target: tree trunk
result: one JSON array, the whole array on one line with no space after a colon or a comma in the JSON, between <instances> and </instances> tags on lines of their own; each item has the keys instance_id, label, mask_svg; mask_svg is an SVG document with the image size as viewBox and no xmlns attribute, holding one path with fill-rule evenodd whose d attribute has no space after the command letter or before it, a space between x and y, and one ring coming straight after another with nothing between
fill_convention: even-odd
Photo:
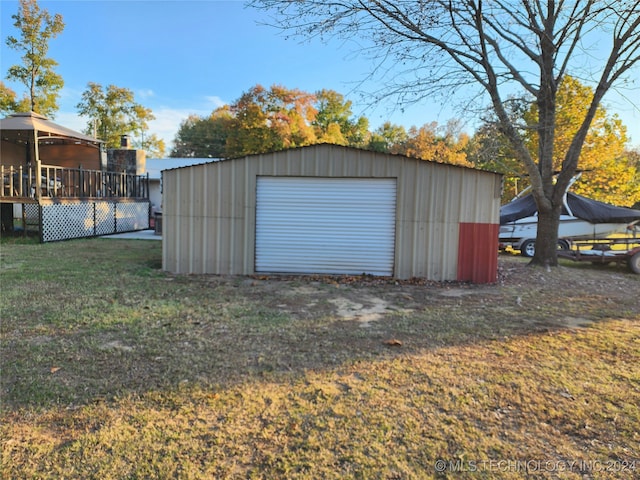
<instances>
[{"instance_id":1,"label":"tree trunk","mask_svg":"<svg viewBox=\"0 0 640 480\"><path fill-rule=\"evenodd\" d=\"M539 209L538 216L537 235L535 249L535 253L530 263L532 265L536 265L548 267L553 266L557 266L558 262L557 257L558 236L559 220L562 208L561 204L558 206L554 206L551 210Z\"/></svg>"}]
</instances>

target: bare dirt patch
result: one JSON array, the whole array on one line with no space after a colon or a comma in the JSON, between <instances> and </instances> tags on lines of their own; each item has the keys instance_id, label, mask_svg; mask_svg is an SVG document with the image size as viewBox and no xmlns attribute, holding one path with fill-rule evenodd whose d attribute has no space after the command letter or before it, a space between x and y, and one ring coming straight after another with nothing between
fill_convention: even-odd
<instances>
[{"instance_id":1,"label":"bare dirt patch","mask_svg":"<svg viewBox=\"0 0 640 480\"><path fill-rule=\"evenodd\" d=\"M336 315L346 320L353 320L359 322L361 327L370 327L371 322L383 320L390 311L399 312L403 314L408 314L412 312L412 309L400 308L391 304L390 302L377 297L366 296L360 299L362 303L357 303L343 297L339 297L327 300L337 308Z\"/></svg>"},{"instance_id":2,"label":"bare dirt patch","mask_svg":"<svg viewBox=\"0 0 640 480\"><path fill-rule=\"evenodd\" d=\"M497 307L500 314L495 320L501 320L511 312L522 320L524 327L529 328L533 323L541 327L562 327L577 328L589 326L594 320L588 314L610 309L613 316L627 307L636 312L640 309L640 302L638 298L639 278L621 268L566 264L550 270L528 266L527 259L504 254L500 258L498 283L489 285L476 285L453 282L432 282L421 279L401 280L363 276L261 276L250 285L257 288L257 296L268 294L282 299L273 301L295 317L299 313L306 318L329 314L368 328L375 323L423 311L429 308L469 308L469 314ZM584 309L588 315L569 315L569 312ZM252 297L252 291L243 292Z\"/></svg>"}]
</instances>

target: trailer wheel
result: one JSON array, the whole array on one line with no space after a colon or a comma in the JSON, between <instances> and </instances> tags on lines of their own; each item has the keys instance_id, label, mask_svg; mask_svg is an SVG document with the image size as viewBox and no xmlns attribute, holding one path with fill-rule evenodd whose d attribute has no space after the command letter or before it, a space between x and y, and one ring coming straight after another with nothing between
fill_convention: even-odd
<instances>
[{"instance_id":1,"label":"trailer wheel","mask_svg":"<svg viewBox=\"0 0 640 480\"><path fill-rule=\"evenodd\" d=\"M525 257L533 257L535 253L535 240L530 239L523 242L520 247L521 255ZM560 251L566 251L570 250L570 245L568 241L563 239L559 239L557 245L557 249Z\"/></svg>"},{"instance_id":2,"label":"trailer wheel","mask_svg":"<svg viewBox=\"0 0 640 480\"><path fill-rule=\"evenodd\" d=\"M528 239L523 242L520 247L521 255L525 257L533 257L535 254L535 240L533 239Z\"/></svg>"},{"instance_id":3,"label":"trailer wheel","mask_svg":"<svg viewBox=\"0 0 640 480\"><path fill-rule=\"evenodd\" d=\"M640 252L638 252L631 256L628 260L628 264L633 273L640 274Z\"/></svg>"}]
</instances>

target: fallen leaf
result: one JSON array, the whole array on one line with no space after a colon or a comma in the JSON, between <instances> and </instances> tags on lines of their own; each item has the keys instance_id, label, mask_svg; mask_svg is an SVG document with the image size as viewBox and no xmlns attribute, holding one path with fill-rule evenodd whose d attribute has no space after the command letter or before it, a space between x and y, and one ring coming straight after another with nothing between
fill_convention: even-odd
<instances>
[{"instance_id":1,"label":"fallen leaf","mask_svg":"<svg viewBox=\"0 0 640 480\"><path fill-rule=\"evenodd\" d=\"M397 339L390 339L383 342L383 343L389 346L402 346L403 344L403 342Z\"/></svg>"},{"instance_id":2,"label":"fallen leaf","mask_svg":"<svg viewBox=\"0 0 640 480\"><path fill-rule=\"evenodd\" d=\"M55 366L50 368L50 373L53 374L60 370L63 367L57 367Z\"/></svg>"}]
</instances>

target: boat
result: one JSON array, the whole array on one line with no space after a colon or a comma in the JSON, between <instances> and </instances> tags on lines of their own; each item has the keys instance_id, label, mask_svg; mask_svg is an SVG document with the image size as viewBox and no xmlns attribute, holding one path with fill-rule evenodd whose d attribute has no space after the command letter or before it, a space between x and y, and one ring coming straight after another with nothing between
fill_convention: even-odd
<instances>
[{"instance_id":1,"label":"boat","mask_svg":"<svg viewBox=\"0 0 640 480\"><path fill-rule=\"evenodd\" d=\"M604 239L614 234L638 232L640 221L640 210L615 206L583 197L571 192L565 193L558 233L558 250L569 250L573 241L595 240ZM500 213L499 246L503 250L509 247L515 250L519 250L524 257L532 257L535 253L535 241L537 234L537 206L531 193L515 199L501 208Z\"/></svg>"}]
</instances>

